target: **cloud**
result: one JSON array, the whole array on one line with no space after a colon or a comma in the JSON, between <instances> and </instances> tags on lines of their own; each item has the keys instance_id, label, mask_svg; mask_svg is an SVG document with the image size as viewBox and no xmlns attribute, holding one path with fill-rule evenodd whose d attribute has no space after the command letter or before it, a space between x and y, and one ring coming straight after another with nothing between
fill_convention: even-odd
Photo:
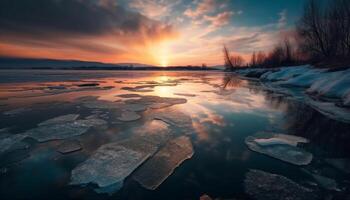
<instances>
[{"instance_id":1,"label":"cloud","mask_svg":"<svg viewBox=\"0 0 350 200\"><path fill-rule=\"evenodd\" d=\"M285 10L283 10L278 14L279 16L278 25L277 23L278 28L284 28L286 26L287 22L287 10L283 9Z\"/></svg>"},{"instance_id":2,"label":"cloud","mask_svg":"<svg viewBox=\"0 0 350 200\"><path fill-rule=\"evenodd\" d=\"M171 26L150 19L140 14L129 11L118 5L103 6L107 1L73 0L28 0L24 1L18 0L2 0L0 3L0 32L22 32L26 34L37 34L55 37L60 37L59 33L75 34L82 35L97 35L112 32L119 35L141 33L150 37L165 33L167 34L173 31Z\"/></svg>"},{"instance_id":3,"label":"cloud","mask_svg":"<svg viewBox=\"0 0 350 200\"><path fill-rule=\"evenodd\" d=\"M187 8L189 9L185 10L184 15L188 16L186 17L195 18L211 12L215 10L215 6L216 6L215 0L202 0L202 1L198 3L197 7L195 9Z\"/></svg>"},{"instance_id":4,"label":"cloud","mask_svg":"<svg viewBox=\"0 0 350 200\"><path fill-rule=\"evenodd\" d=\"M0 0L0 45L12 50L10 51L0 51L2 55L14 56L11 53L18 56L27 55L38 57L44 57L48 56L53 57L61 55L60 59L85 59L83 60L96 59L99 61L113 62L115 58L133 59L139 55L139 59L145 59L146 53L140 53L137 49L151 45L155 45L163 41L177 37L178 34L176 30L171 24L151 19L139 13L130 11L126 9L115 0L4 0ZM22 52L22 55L16 53L16 51ZM148 58L147 62L154 62ZM103 59L104 55L107 59Z\"/></svg>"},{"instance_id":5,"label":"cloud","mask_svg":"<svg viewBox=\"0 0 350 200\"><path fill-rule=\"evenodd\" d=\"M153 18L158 18L171 15L172 9L172 8L177 5L182 1L180 0L150 0L146 1L142 0L132 0L130 1L129 2L129 7L135 9L142 14L148 17Z\"/></svg>"},{"instance_id":6,"label":"cloud","mask_svg":"<svg viewBox=\"0 0 350 200\"><path fill-rule=\"evenodd\" d=\"M210 22L212 26L217 27L223 26L229 23L230 19L233 14L233 12L226 11L221 13L220 13L215 16L204 16L204 18L205 20Z\"/></svg>"}]
</instances>

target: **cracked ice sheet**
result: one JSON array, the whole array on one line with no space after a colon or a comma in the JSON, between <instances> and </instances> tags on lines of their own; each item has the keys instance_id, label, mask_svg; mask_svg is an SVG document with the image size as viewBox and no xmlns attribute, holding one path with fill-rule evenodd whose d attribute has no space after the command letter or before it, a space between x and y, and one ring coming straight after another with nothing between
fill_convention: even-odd
<instances>
[{"instance_id":1,"label":"cracked ice sheet","mask_svg":"<svg viewBox=\"0 0 350 200\"><path fill-rule=\"evenodd\" d=\"M249 149L256 152L267 155L274 158L296 165L307 165L311 162L313 158L312 154L296 146L299 143L304 143L308 141L304 138L293 136L285 136L287 135L278 136L279 134L275 135L270 133L261 133L254 136L249 136L244 140Z\"/></svg>"},{"instance_id":2,"label":"cracked ice sheet","mask_svg":"<svg viewBox=\"0 0 350 200\"><path fill-rule=\"evenodd\" d=\"M147 137L137 137L119 142L111 143L103 145L89 158L74 169L71 174L71 185L79 185L91 183L97 184L98 188L94 189L97 193L107 193L111 194L119 190L123 185L124 180L139 166L156 152L159 146L164 142L157 137L145 136Z\"/></svg>"},{"instance_id":3,"label":"cracked ice sheet","mask_svg":"<svg viewBox=\"0 0 350 200\"><path fill-rule=\"evenodd\" d=\"M177 138L170 141L162 148L151 158L142 165L133 175L133 179L140 183L144 187L151 190L154 190L160 186L174 171L178 167L186 160L191 158L194 154L192 144L189 138L185 136L182 136Z\"/></svg>"}]
</instances>

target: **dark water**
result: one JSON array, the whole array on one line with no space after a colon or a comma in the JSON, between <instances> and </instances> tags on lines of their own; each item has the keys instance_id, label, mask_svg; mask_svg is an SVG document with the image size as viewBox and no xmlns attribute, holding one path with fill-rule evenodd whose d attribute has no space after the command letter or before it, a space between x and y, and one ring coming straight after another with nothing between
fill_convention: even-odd
<instances>
[{"instance_id":1,"label":"dark water","mask_svg":"<svg viewBox=\"0 0 350 200\"><path fill-rule=\"evenodd\" d=\"M344 199L349 192L349 175L334 168L324 161L329 158L350 158L350 125L330 119L304 104L289 97L267 91L258 82L245 80L230 74L211 72L158 72L50 71L0 71L0 129L7 128L9 134L20 134L36 127L43 121L66 114L79 114L82 119L96 113L109 123L105 128L91 128L83 135L75 137L82 145L82 150L67 154L57 153L57 147L63 141L57 140L39 143L34 138L25 138L23 141L28 147L0 154L0 199L197 199L204 194L221 199L247 199L243 184L246 172L250 169L258 169L271 173L279 174L305 186L316 187L319 194L325 197L331 196L337 199ZM99 99L101 104L105 102L126 101L117 94L136 94L183 98L187 99L186 103L172 106L164 109L170 115L179 112L189 117L193 132L187 135L191 139L194 155L185 161L155 190L146 190L129 177L124 182L124 186L113 195L99 194L94 191L94 185L76 186L69 185L72 169L85 160L99 147L104 144L129 138L134 135L137 129L152 120L151 116L163 109L149 109L140 113L141 119L129 122L123 122L117 119L121 111L108 108L91 108L84 106L84 100L94 97ZM301 136L311 140L302 147L314 156L312 163L306 166L296 166L249 150L245 144L245 137L264 131ZM311 184L316 181L304 170L316 172L336 180L341 191L328 190ZM129 91L121 88L151 84L151 82L163 83L153 87L148 91ZM90 87L80 86L87 83L98 83ZM8 110L23 109L8 115ZM178 96L178 92L188 96Z\"/></svg>"}]
</instances>

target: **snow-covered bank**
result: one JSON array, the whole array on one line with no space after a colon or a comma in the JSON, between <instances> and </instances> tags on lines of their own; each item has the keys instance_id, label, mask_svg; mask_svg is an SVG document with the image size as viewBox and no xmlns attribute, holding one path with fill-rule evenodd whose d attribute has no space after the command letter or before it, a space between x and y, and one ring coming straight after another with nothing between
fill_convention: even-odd
<instances>
[{"instance_id":1,"label":"snow-covered bank","mask_svg":"<svg viewBox=\"0 0 350 200\"><path fill-rule=\"evenodd\" d=\"M250 68L238 70L235 72L246 77L259 79L263 83L270 89L278 91L284 91L289 94L292 93L295 97L295 92L293 92L293 88L303 88L301 93L297 93L298 97L303 97L304 100L322 113L327 115L335 119L350 122L350 69L331 70L329 69L318 69L308 65L302 65L304 66L285 67L269 69L261 68ZM328 106L323 106L325 102Z\"/></svg>"}]
</instances>

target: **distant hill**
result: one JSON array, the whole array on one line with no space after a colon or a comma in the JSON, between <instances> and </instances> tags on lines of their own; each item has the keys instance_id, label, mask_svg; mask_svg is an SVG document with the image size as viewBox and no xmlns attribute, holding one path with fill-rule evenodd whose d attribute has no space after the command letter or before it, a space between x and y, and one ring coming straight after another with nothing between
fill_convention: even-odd
<instances>
[{"instance_id":1,"label":"distant hill","mask_svg":"<svg viewBox=\"0 0 350 200\"><path fill-rule=\"evenodd\" d=\"M87 61L67 60L42 59L18 58L14 58L0 57L0 69L55 69L88 70L218 70L210 67L208 68L204 68L197 66L175 66L165 67L153 66L145 64L137 63L111 63L91 62Z\"/></svg>"},{"instance_id":2,"label":"distant hill","mask_svg":"<svg viewBox=\"0 0 350 200\"><path fill-rule=\"evenodd\" d=\"M92 62L85 61L69 60L64 60L44 59L40 59L18 58L12 58L0 57L0 68L5 69L66 69L73 68L71 69L78 68L96 68L98 67L103 68L107 68L130 67L151 67L151 66L143 64L135 63L120 63L114 64L110 63Z\"/></svg>"}]
</instances>

